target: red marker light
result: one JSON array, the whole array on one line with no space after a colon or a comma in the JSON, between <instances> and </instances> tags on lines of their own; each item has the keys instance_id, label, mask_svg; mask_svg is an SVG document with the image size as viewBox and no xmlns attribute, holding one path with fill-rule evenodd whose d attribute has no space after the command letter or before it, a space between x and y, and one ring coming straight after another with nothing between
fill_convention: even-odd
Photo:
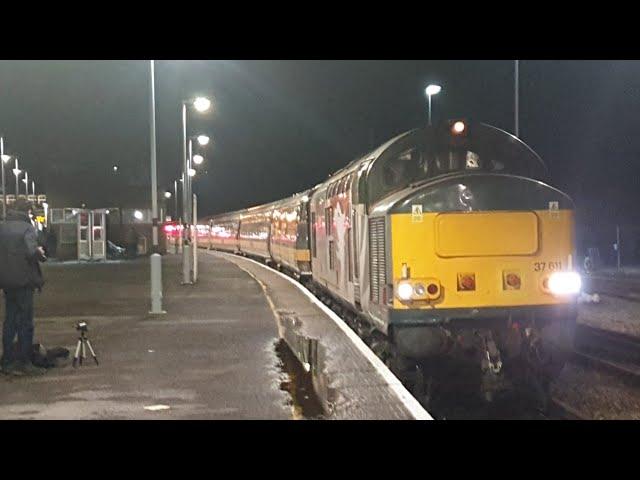
<instances>
[{"instance_id":1,"label":"red marker light","mask_svg":"<svg viewBox=\"0 0 640 480\"><path fill-rule=\"evenodd\" d=\"M514 289L520 289L521 284L521 280L519 276L518 275L513 273L510 273L506 275L506 284L510 287Z\"/></svg>"},{"instance_id":2,"label":"red marker light","mask_svg":"<svg viewBox=\"0 0 640 480\"><path fill-rule=\"evenodd\" d=\"M458 291L473 291L476 289L475 278L475 274L471 273L467 273L463 274L458 274Z\"/></svg>"}]
</instances>

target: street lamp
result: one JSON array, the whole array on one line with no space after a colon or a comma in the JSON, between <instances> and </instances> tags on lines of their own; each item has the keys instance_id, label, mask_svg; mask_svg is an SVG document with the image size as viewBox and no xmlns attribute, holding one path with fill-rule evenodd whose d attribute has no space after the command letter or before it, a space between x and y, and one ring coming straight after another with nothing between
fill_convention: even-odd
<instances>
[{"instance_id":1,"label":"street lamp","mask_svg":"<svg viewBox=\"0 0 640 480\"><path fill-rule=\"evenodd\" d=\"M21 173L21 171L19 168L18 158L16 156L15 161L15 167L13 171L15 178L15 184L16 200L18 199L19 191L19 177Z\"/></svg>"},{"instance_id":2,"label":"street lamp","mask_svg":"<svg viewBox=\"0 0 640 480\"><path fill-rule=\"evenodd\" d=\"M211 106L211 102L208 98L204 97L198 97L194 99L193 104L194 108L198 111L202 113L207 111L209 110Z\"/></svg>"},{"instance_id":3,"label":"street lamp","mask_svg":"<svg viewBox=\"0 0 640 480\"><path fill-rule=\"evenodd\" d=\"M25 196L26 194L28 198L29 181L28 178L28 172L25 171L25 178L21 180L25 183Z\"/></svg>"},{"instance_id":4,"label":"street lamp","mask_svg":"<svg viewBox=\"0 0 640 480\"><path fill-rule=\"evenodd\" d=\"M183 173L184 177L183 194L183 217L182 221L184 234L183 239L184 243L182 260L183 266L183 284L193 284L191 276L192 267L190 259L190 227L193 215L191 205L192 200L191 185L191 174L190 155L187 157L187 106L193 106L197 112L203 113L207 111L211 108L211 101L205 97L198 97L194 99L182 102L183 156ZM191 154L191 141L189 141L189 154Z\"/></svg>"},{"instance_id":5,"label":"street lamp","mask_svg":"<svg viewBox=\"0 0 640 480\"><path fill-rule=\"evenodd\" d=\"M198 142L201 146L205 146L209 144L210 140L210 137L206 135L202 134L200 136L199 134L196 138Z\"/></svg>"},{"instance_id":6,"label":"street lamp","mask_svg":"<svg viewBox=\"0 0 640 480\"><path fill-rule=\"evenodd\" d=\"M431 125L431 98L433 95L437 95L441 91L441 87L439 85L431 84L426 87L425 92L428 97L428 124Z\"/></svg>"},{"instance_id":7,"label":"street lamp","mask_svg":"<svg viewBox=\"0 0 640 480\"><path fill-rule=\"evenodd\" d=\"M193 156L193 163L196 165L200 165L203 163L204 159L205 158L201 155L197 154Z\"/></svg>"},{"instance_id":8,"label":"street lamp","mask_svg":"<svg viewBox=\"0 0 640 480\"><path fill-rule=\"evenodd\" d=\"M6 183L4 165L6 163L11 159L11 156L5 155L4 150L4 142L3 137L0 137L0 154L1 176L2 183L3 201L3 220L6 220L6 204L7 200L6 195Z\"/></svg>"},{"instance_id":9,"label":"street lamp","mask_svg":"<svg viewBox=\"0 0 640 480\"><path fill-rule=\"evenodd\" d=\"M165 199L170 199L172 197L172 193L169 191L165 191L164 194Z\"/></svg>"},{"instance_id":10,"label":"street lamp","mask_svg":"<svg viewBox=\"0 0 640 480\"><path fill-rule=\"evenodd\" d=\"M196 170L192 168L191 167L188 171L188 176L190 177L194 177L196 174Z\"/></svg>"}]
</instances>

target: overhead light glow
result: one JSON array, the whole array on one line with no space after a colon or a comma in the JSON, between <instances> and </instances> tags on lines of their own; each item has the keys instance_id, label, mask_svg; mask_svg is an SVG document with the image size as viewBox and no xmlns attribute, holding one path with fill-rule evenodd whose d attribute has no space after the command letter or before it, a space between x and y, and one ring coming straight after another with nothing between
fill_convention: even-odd
<instances>
[{"instance_id":1,"label":"overhead light glow","mask_svg":"<svg viewBox=\"0 0 640 480\"><path fill-rule=\"evenodd\" d=\"M22 171L20 169L14 168L13 171L14 175L19 176Z\"/></svg>"},{"instance_id":2,"label":"overhead light glow","mask_svg":"<svg viewBox=\"0 0 640 480\"><path fill-rule=\"evenodd\" d=\"M199 165L202 164L204 159L202 155L197 154L193 156L193 161L195 165Z\"/></svg>"},{"instance_id":3,"label":"overhead light glow","mask_svg":"<svg viewBox=\"0 0 640 480\"><path fill-rule=\"evenodd\" d=\"M211 102L208 98L204 97L198 97L194 100L193 105L196 110L200 112L205 112L209 110L211 106Z\"/></svg>"},{"instance_id":4,"label":"overhead light glow","mask_svg":"<svg viewBox=\"0 0 640 480\"><path fill-rule=\"evenodd\" d=\"M7 162L11 159L11 156L9 155L4 154L2 155L1 156L2 161L6 163Z\"/></svg>"},{"instance_id":5,"label":"overhead light glow","mask_svg":"<svg viewBox=\"0 0 640 480\"><path fill-rule=\"evenodd\" d=\"M441 86L432 84L426 87L425 92L427 96L430 96L438 94L441 90Z\"/></svg>"},{"instance_id":6,"label":"overhead light glow","mask_svg":"<svg viewBox=\"0 0 640 480\"><path fill-rule=\"evenodd\" d=\"M134 217L138 220L142 220L143 218L143 213L141 211L137 210L134 213Z\"/></svg>"},{"instance_id":7,"label":"overhead light glow","mask_svg":"<svg viewBox=\"0 0 640 480\"><path fill-rule=\"evenodd\" d=\"M201 146L205 146L209 144L210 140L209 136L203 134L196 137L198 142Z\"/></svg>"},{"instance_id":8,"label":"overhead light glow","mask_svg":"<svg viewBox=\"0 0 640 480\"><path fill-rule=\"evenodd\" d=\"M196 174L196 170L192 168L188 170L188 174L190 177L194 177Z\"/></svg>"},{"instance_id":9,"label":"overhead light glow","mask_svg":"<svg viewBox=\"0 0 640 480\"><path fill-rule=\"evenodd\" d=\"M172 193L168 191L165 191L164 196L168 199L172 197Z\"/></svg>"}]
</instances>

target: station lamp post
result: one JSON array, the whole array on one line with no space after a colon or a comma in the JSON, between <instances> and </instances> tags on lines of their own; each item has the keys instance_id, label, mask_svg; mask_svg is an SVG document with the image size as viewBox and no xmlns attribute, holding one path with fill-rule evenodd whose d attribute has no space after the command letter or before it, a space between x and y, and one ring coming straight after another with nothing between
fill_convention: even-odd
<instances>
[{"instance_id":1,"label":"station lamp post","mask_svg":"<svg viewBox=\"0 0 640 480\"><path fill-rule=\"evenodd\" d=\"M426 87L425 92L428 98L428 124L431 125L432 123L431 107L432 103L431 98L433 95L437 95L441 91L441 87L439 85L431 84Z\"/></svg>"},{"instance_id":2,"label":"station lamp post","mask_svg":"<svg viewBox=\"0 0 640 480\"><path fill-rule=\"evenodd\" d=\"M19 177L21 173L21 171L19 168L18 158L16 156L15 161L15 167L13 171L15 178L15 184L16 200L17 200L19 193Z\"/></svg>"},{"instance_id":3,"label":"station lamp post","mask_svg":"<svg viewBox=\"0 0 640 480\"><path fill-rule=\"evenodd\" d=\"M25 171L25 178L22 179L22 180L25 184L25 194L28 198L29 182L28 177L28 173L29 172Z\"/></svg>"},{"instance_id":4,"label":"station lamp post","mask_svg":"<svg viewBox=\"0 0 640 480\"><path fill-rule=\"evenodd\" d=\"M162 269L161 256L159 252L158 213L157 163L156 158L156 132L155 109L155 65L154 60L150 60L149 65L150 72L149 83L149 106L150 128L150 160L152 212L152 233L153 247L150 262L150 276L151 284L150 293L151 307L150 314L161 314L166 313L162 307L163 292L162 287ZM115 167L113 171L118 171Z\"/></svg>"},{"instance_id":5,"label":"station lamp post","mask_svg":"<svg viewBox=\"0 0 640 480\"><path fill-rule=\"evenodd\" d=\"M4 141L3 137L0 137L0 158L1 178L2 182L3 202L3 220L6 220L6 205L7 201L6 190L6 181L4 165L11 159L11 156L5 155L4 150Z\"/></svg>"},{"instance_id":6,"label":"station lamp post","mask_svg":"<svg viewBox=\"0 0 640 480\"><path fill-rule=\"evenodd\" d=\"M191 181L189 173L191 168L190 159L190 151L187 156L187 148L191 149L191 142L187 135L187 113L188 107L192 107L200 113L204 113L210 110L211 106L211 101L205 97L198 97L194 99L183 101L181 107L182 112L183 148L183 169L182 167L184 181L183 188L183 201L182 214L183 234L182 238L183 242L182 256L183 272L183 277L182 284L192 284L191 271L192 273L190 245L190 227L192 220L192 211L191 204L192 200L190 187Z\"/></svg>"}]
</instances>

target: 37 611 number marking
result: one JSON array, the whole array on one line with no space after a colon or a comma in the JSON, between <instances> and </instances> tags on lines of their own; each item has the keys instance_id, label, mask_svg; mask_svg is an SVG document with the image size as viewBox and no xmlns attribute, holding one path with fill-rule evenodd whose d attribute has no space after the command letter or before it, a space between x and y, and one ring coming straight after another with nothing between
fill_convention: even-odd
<instances>
[{"instance_id":1,"label":"37 611 number marking","mask_svg":"<svg viewBox=\"0 0 640 480\"><path fill-rule=\"evenodd\" d=\"M542 272L546 270L552 271L561 270L562 268L562 262L558 261L553 261L555 262L534 262L534 271L538 272Z\"/></svg>"}]
</instances>

